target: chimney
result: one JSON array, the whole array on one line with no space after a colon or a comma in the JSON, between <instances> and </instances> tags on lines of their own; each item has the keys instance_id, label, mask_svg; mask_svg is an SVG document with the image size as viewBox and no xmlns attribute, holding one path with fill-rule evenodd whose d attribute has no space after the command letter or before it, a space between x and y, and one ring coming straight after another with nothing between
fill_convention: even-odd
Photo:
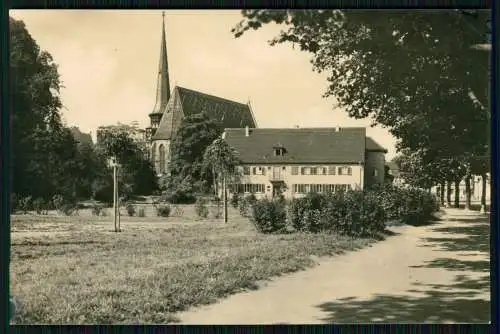
<instances>
[{"instance_id":1,"label":"chimney","mask_svg":"<svg viewBox=\"0 0 500 334\"><path fill-rule=\"evenodd\" d=\"M248 137L249 135L249 128L247 125L245 128L245 136Z\"/></svg>"}]
</instances>

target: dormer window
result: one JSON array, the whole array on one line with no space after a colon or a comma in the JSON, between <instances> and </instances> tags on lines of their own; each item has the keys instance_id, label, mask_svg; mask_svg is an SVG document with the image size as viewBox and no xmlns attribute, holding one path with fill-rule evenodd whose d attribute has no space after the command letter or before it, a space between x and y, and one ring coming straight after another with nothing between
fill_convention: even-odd
<instances>
[{"instance_id":1,"label":"dormer window","mask_svg":"<svg viewBox=\"0 0 500 334\"><path fill-rule=\"evenodd\" d=\"M283 146L279 143L273 146L274 153L274 156L283 156L285 154L285 150Z\"/></svg>"}]
</instances>

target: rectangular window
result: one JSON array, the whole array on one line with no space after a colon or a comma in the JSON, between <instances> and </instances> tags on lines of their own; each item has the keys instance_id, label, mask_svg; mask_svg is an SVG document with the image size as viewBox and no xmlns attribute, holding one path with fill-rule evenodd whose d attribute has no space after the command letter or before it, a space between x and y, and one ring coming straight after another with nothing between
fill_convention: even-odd
<instances>
[{"instance_id":1,"label":"rectangular window","mask_svg":"<svg viewBox=\"0 0 500 334\"><path fill-rule=\"evenodd\" d=\"M263 167L253 167L252 169L253 175L264 175L265 171L264 173L265 168Z\"/></svg>"},{"instance_id":2,"label":"rectangular window","mask_svg":"<svg viewBox=\"0 0 500 334\"><path fill-rule=\"evenodd\" d=\"M322 167L321 170L321 174L323 175L327 175L327 169L328 171L327 167Z\"/></svg>"},{"instance_id":3,"label":"rectangular window","mask_svg":"<svg viewBox=\"0 0 500 334\"><path fill-rule=\"evenodd\" d=\"M250 175L250 167L246 166L244 166L243 169L243 174L246 175Z\"/></svg>"},{"instance_id":4,"label":"rectangular window","mask_svg":"<svg viewBox=\"0 0 500 334\"><path fill-rule=\"evenodd\" d=\"M312 170L308 167L304 167L304 174L302 175L310 175L311 171Z\"/></svg>"},{"instance_id":5,"label":"rectangular window","mask_svg":"<svg viewBox=\"0 0 500 334\"><path fill-rule=\"evenodd\" d=\"M373 171L373 176L376 177L378 176L378 170L374 168Z\"/></svg>"},{"instance_id":6,"label":"rectangular window","mask_svg":"<svg viewBox=\"0 0 500 334\"><path fill-rule=\"evenodd\" d=\"M339 167L338 170L338 175L352 175L352 168L350 167Z\"/></svg>"},{"instance_id":7,"label":"rectangular window","mask_svg":"<svg viewBox=\"0 0 500 334\"><path fill-rule=\"evenodd\" d=\"M336 167L334 166L329 166L328 169L328 174L331 175L335 175Z\"/></svg>"},{"instance_id":8,"label":"rectangular window","mask_svg":"<svg viewBox=\"0 0 500 334\"><path fill-rule=\"evenodd\" d=\"M317 167L311 167L310 170L310 174L313 175L317 175Z\"/></svg>"},{"instance_id":9,"label":"rectangular window","mask_svg":"<svg viewBox=\"0 0 500 334\"><path fill-rule=\"evenodd\" d=\"M299 167L297 166L292 166L292 172L291 170L292 175L298 175L298 171Z\"/></svg>"},{"instance_id":10,"label":"rectangular window","mask_svg":"<svg viewBox=\"0 0 500 334\"><path fill-rule=\"evenodd\" d=\"M310 184L306 184L305 187L304 192L307 193L311 192L311 186Z\"/></svg>"}]
</instances>

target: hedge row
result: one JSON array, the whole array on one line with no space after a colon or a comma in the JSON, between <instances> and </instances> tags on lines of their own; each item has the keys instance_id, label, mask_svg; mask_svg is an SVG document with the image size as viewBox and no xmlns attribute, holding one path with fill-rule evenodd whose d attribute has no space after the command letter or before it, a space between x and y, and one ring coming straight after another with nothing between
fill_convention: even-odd
<instances>
[{"instance_id":1,"label":"hedge row","mask_svg":"<svg viewBox=\"0 0 500 334\"><path fill-rule=\"evenodd\" d=\"M356 190L326 194L309 193L306 197L294 199L290 201L264 199L260 200L245 199L245 210L251 202L251 219L259 231L263 233L269 233L282 232L290 227L297 231L314 233L323 232L332 232L355 237L369 237L377 235L384 230L388 221L400 221L407 224L419 224L429 220L438 209L437 202L432 195L422 190L400 188L392 186L386 186L364 191Z\"/></svg>"}]
</instances>

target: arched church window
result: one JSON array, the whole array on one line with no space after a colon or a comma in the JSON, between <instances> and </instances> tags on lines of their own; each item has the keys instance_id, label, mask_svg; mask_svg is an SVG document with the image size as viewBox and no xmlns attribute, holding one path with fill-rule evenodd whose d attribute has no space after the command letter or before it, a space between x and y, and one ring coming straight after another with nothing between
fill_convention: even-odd
<instances>
[{"instance_id":1,"label":"arched church window","mask_svg":"<svg viewBox=\"0 0 500 334\"><path fill-rule=\"evenodd\" d=\"M160 173L165 173L165 165L166 161L165 156L165 147L162 143L159 147L159 165Z\"/></svg>"}]
</instances>

